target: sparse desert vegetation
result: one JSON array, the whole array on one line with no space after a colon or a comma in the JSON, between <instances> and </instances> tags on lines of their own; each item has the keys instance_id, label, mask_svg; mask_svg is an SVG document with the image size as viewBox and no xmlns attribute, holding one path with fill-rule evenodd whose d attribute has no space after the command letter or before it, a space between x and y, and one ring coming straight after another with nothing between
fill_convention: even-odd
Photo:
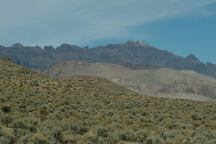
<instances>
[{"instance_id":1,"label":"sparse desert vegetation","mask_svg":"<svg viewBox=\"0 0 216 144\"><path fill-rule=\"evenodd\" d=\"M7 60L0 60L0 144L7 144L74 144L131 144L216 144L216 102L197 102L193 101L146 97L137 94L110 81L101 78L82 76L77 76L65 79L55 79L40 75L36 73L14 64Z\"/></svg>"}]
</instances>

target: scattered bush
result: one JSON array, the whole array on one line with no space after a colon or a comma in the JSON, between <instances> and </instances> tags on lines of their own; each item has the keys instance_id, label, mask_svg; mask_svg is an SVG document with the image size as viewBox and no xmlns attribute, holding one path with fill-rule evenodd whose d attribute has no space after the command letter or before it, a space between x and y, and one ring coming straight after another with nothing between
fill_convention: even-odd
<instances>
[{"instance_id":1,"label":"scattered bush","mask_svg":"<svg viewBox=\"0 0 216 144\"><path fill-rule=\"evenodd\" d=\"M27 141L27 143L40 144L48 144L48 138L40 133L33 133L29 138Z\"/></svg>"},{"instance_id":2,"label":"scattered bush","mask_svg":"<svg viewBox=\"0 0 216 144\"><path fill-rule=\"evenodd\" d=\"M97 135L103 137L108 137L108 130L104 128L98 128L97 131Z\"/></svg>"},{"instance_id":3,"label":"scattered bush","mask_svg":"<svg viewBox=\"0 0 216 144\"><path fill-rule=\"evenodd\" d=\"M193 120L197 121L198 120L202 120L202 116L196 113L191 116Z\"/></svg>"},{"instance_id":4,"label":"scattered bush","mask_svg":"<svg viewBox=\"0 0 216 144\"><path fill-rule=\"evenodd\" d=\"M0 126L0 144L12 144L14 139L13 129Z\"/></svg>"},{"instance_id":5,"label":"scattered bush","mask_svg":"<svg viewBox=\"0 0 216 144\"><path fill-rule=\"evenodd\" d=\"M161 137L165 140L172 138L173 138L180 132L177 130L171 130L173 131L163 132L161 135Z\"/></svg>"},{"instance_id":6,"label":"scattered bush","mask_svg":"<svg viewBox=\"0 0 216 144\"><path fill-rule=\"evenodd\" d=\"M1 107L1 108L4 113L8 113L11 112L11 106L6 104Z\"/></svg>"},{"instance_id":7,"label":"scattered bush","mask_svg":"<svg viewBox=\"0 0 216 144\"><path fill-rule=\"evenodd\" d=\"M77 124L74 124L70 127L72 131L76 134L78 134L82 135L88 132L88 129Z\"/></svg>"},{"instance_id":8,"label":"scattered bush","mask_svg":"<svg viewBox=\"0 0 216 144\"><path fill-rule=\"evenodd\" d=\"M134 134L131 132L123 132L118 135L120 140L132 142L134 139Z\"/></svg>"},{"instance_id":9,"label":"scattered bush","mask_svg":"<svg viewBox=\"0 0 216 144\"><path fill-rule=\"evenodd\" d=\"M63 136L61 130L56 130L58 129L54 130L53 134L53 138L60 142L64 141L63 140Z\"/></svg>"},{"instance_id":10,"label":"scattered bush","mask_svg":"<svg viewBox=\"0 0 216 144\"><path fill-rule=\"evenodd\" d=\"M165 144L164 141L159 137L161 136L156 135L155 136L151 136L146 139L146 144Z\"/></svg>"},{"instance_id":11,"label":"scattered bush","mask_svg":"<svg viewBox=\"0 0 216 144\"><path fill-rule=\"evenodd\" d=\"M140 130L136 132L135 137L135 141L140 142L138 143L143 143L150 134L150 132L148 130L144 129L142 130Z\"/></svg>"},{"instance_id":12,"label":"scattered bush","mask_svg":"<svg viewBox=\"0 0 216 144\"><path fill-rule=\"evenodd\" d=\"M9 137L2 136L1 138L0 136L0 144L12 144L13 143L13 139Z\"/></svg>"}]
</instances>

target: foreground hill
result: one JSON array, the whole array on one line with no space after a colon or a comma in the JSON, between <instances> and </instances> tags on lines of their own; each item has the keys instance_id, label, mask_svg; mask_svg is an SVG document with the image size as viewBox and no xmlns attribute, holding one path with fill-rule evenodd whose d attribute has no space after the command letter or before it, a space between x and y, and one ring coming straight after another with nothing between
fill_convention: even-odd
<instances>
[{"instance_id":1,"label":"foreground hill","mask_svg":"<svg viewBox=\"0 0 216 144\"><path fill-rule=\"evenodd\" d=\"M77 46L73 45L63 44L55 49L51 46L47 46L43 49L38 46L33 47L23 46L20 44L15 44L10 47L6 47L0 46L0 57L6 57L10 58L15 62L20 64L26 67L35 69L44 70L48 68L52 65L61 61L74 61L97 62L106 63L119 64L131 68L136 69L140 69L147 68L149 69L161 67L170 68L178 70L192 70L202 74L210 76L216 78L216 65L209 63L205 64L193 55L189 55L188 57L183 57L175 55L167 51L161 50L153 47L142 42L137 41L129 41L122 44L112 44L105 46L99 46L91 49L87 48L81 48Z\"/></svg>"},{"instance_id":2,"label":"foreground hill","mask_svg":"<svg viewBox=\"0 0 216 144\"><path fill-rule=\"evenodd\" d=\"M134 90L139 93L151 96L158 96L174 98L178 98L195 100L199 100L203 101L216 99L216 80L210 77L205 76L191 71L180 71L164 68L160 69L156 69L146 70L148 69L140 70L133 70L119 65L111 64L96 63L74 62L64 62L56 65L50 68L47 72L48 75L52 77L64 77L76 75L85 75L102 77L110 80L128 88Z\"/></svg>"},{"instance_id":3,"label":"foreground hill","mask_svg":"<svg viewBox=\"0 0 216 144\"><path fill-rule=\"evenodd\" d=\"M216 103L198 102L182 100L174 100L158 98L153 98L141 96L114 83L101 78L80 76L62 80L48 78L14 64L6 60L0 60L0 144L33 144L56 144L71 144L75 143L80 144L86 143L91 144L142 143L152 144L179 143L190 144L194 143L201 144L214 144L216 141Z\"/></svg>"}]
</instances>

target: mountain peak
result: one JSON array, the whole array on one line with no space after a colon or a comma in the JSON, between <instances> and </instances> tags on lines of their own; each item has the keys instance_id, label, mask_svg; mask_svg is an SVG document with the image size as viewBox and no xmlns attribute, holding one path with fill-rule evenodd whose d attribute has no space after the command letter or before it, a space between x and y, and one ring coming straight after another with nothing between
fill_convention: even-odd
<instances>
[{"instance_id":1,"label":"mountain peak","mask_svg":"<svg viewBox=\"0 0 216 144\"><path fill-rule=\"evenodd\" d=\"M190 60L199 61L199 57L198 59L194 54L191 54L186 57L186 58Z\"/></svg>"},{"instance_id":2,"label":"mountain peak","mask_svg":"<svg viewBox=\"0 0 216 144\"><path fill-rule=\"evenodd\" d=\"M11 47L20 48L25 47L20 43L16 43L11 46Z\"/></svg>"},{"instance_id":3,"label":"mountain peak","mask_svg":"<svg viewBox=\"0 0 216 144\"><path fill-rule=\"evenodd\" d=\"M57 46L57 50L59 48L65 50L78 49L80 48L77 46L64 43L58 47Z\"/></svg>"},{"instance_id":4,"label":"mountain peak","mask_svg":"<svg viewBox=\"0 0 216 144\"><path fill-rule=\"evenodd\" d=\"M64 43L62 44L58 47L67 48L72 46L72 45Z\"/></svg>"},{"instance_id":5,"label":"mountain peak","mask_svg":"<svg viewBox=\"0 0 216 144\"><path fill-rule=\"evenodd\" d=\"M134 41L129 40L125 43L123 44L127 45L131 45L135 46L133 45L138 46L149 46L149 44L145 43L145 42L140 40Z\"/></svg>"}]
</instances>

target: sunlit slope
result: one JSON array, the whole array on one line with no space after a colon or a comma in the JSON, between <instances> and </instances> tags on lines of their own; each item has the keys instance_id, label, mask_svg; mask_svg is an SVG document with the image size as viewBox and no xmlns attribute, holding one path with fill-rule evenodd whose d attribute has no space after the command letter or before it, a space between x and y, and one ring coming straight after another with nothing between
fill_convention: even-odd
<instances>
[{"instance_id":1,"label":"sunlit slope","mask_svg":"<svg viewBox=\"0 0 216 144\"><path fill-rule=\"evenodd\" d=\"M87 143L93 144L101 143L105 144L128 143L206 143L215 143L216 135L216 103L209 103L179 100L174 100L158 98L152 98L141 96L114 83L101 78L82 76L77 76L66 79L58 80L45 77L16 65L6 60L0 60L0 139L0 143L7 144L13 143L18 144L29 143L27 144L36 143L44 144L51 143L56 143L71 144L76 143L80 144Z\"/></svg>"},{"instance_id":2,"label":"sunlit slope","mask_svg":"<svg viewBox=\"0 0 216 144\"><path fill-rule=\"evenodd\" d=\"M56 65L52 67L48 70L47 74L52 77L63 77L75 75L86 75L102 77L108 79L117 83L121 85L136 91L142 94L153 96L158 96L174 98L178 98L195 100L199 100L203 101L216 99L216 79L202 75L192 71L180 71L169 69L164 68L160 69L155 69L147 70L149 69L139 70L133 70L119 65L98 63L71 62L65 62Z\"/></svg>"}]
</instances>

